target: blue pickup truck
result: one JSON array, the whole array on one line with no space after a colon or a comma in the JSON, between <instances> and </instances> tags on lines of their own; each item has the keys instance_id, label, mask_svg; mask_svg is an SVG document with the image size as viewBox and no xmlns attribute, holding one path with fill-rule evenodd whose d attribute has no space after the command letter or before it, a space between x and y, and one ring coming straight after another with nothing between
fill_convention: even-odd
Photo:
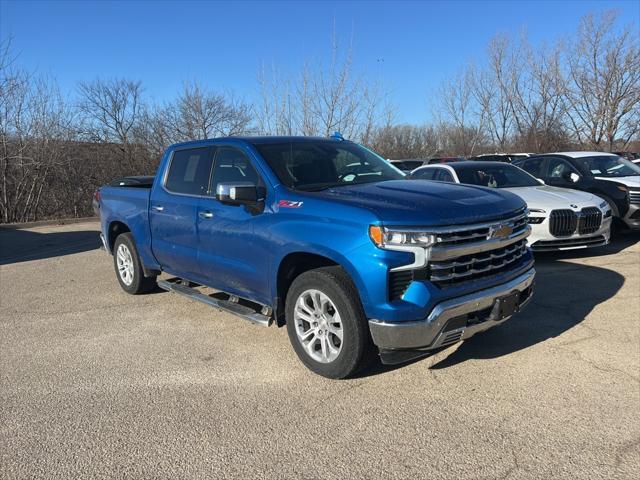
<instances>
[{"instance_id":1,"label":"blue pickup truck","mask_svg":"<svg viewBox=\"0 0 640 480\"><path fill-rule=\"evenodd\" d=\"M480 187L404 179L404 174L364 146L337 138L279 137L235 137L176 144L166 151L153 182L115 182L97 192L104 248L112 254L117 278L124 291L135 295L160 287L238 315L259 325L286 324L291 343L300 360L312 371L330 378L342 378L355 374L378 355L385 364L400 363L467 338L507 320L532 298L535 274L532 255L525 242L530 232L525 202L511 193Z\"/></svg>"}]
</instances>

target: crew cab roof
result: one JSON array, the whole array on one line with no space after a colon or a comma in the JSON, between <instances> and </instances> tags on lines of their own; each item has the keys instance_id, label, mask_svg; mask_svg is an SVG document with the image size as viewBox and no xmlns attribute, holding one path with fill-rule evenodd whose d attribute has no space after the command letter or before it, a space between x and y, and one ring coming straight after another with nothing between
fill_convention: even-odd
<instances>
[{"instance_id":1,"label":"crew cab roof","mask_svg":"<svg viewBox=\"0 0 640 480\"><path fill-rule=\"evenodd\" d=\"M173 144L168 148L175 148L188 146L209 145L221 142L235 142L240 141L256 145L271 144L278 144L292 142L311 142L316 143L320 142L327 143L332 143L349 142L349 140L342 140L334 138L301 136L230 136L201 140L197 140Z\"/></svg>"}]
</instances>

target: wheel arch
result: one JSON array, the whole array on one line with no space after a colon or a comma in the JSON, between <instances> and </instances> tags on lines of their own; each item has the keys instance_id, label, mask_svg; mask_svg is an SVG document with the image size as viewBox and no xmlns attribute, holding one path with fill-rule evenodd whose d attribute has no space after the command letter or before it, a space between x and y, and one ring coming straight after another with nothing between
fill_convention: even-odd
<instances>
[{"instance_id":1,"label":"wheel arch","mask_svg":"<svg viewBox=\"0 0 640 480\"><path fill-rule=\"evenodd\" d=\"M119 221L113 221L109 223L107 234L107 243L110 253L113 253L115 242L118 236L124 233L131 233L131 229L123 222Z\"/></svg>"},{"instance_id":2,"label":"wheel arch","mask_svg":"<svg viewBox=\"0 0 640 480\"><path fill-rule=\"evenodd\" d=\"M321 253L307 252L301 251L287 253L279 262L276 276L275 297L273 302L276 318L280 320L284 315L284 309L287 293L293 282L299 275L306 272L317 268L333 266L341 267L345 272L356 287L356 291L360 292L358 279L354 277L352 266L347 262L341 259ZM362 301L362 297L358 300Z\"/></svg>"}]
</instances>

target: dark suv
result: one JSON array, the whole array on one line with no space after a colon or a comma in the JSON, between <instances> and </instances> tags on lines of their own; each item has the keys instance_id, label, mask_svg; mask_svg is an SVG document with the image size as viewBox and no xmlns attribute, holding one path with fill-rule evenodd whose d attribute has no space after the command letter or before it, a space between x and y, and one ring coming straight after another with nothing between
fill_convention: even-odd
<instances>
[{"instance_id":1,"label":"dark suv","mask_svg":"<svg viewBox=\"0 0 640 480\"><path fill-rule=\"evenodd\" d=\"M599 196L608 202L618 223L623 223L631 229L640 229L640 167L614 154L602 152L562 152L533 156L513 163L549 185L586 191Z\"/></svg>"}]
</instances>

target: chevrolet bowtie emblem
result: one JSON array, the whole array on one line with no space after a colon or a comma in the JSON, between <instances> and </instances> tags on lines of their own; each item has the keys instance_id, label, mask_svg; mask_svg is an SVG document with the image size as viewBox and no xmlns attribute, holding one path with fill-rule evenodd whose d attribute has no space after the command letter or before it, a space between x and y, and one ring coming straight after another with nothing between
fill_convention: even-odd
<instances>
[{"instance_id":1,"label":"chevrolet bowtie emblem","mask_svg":"<svg viewBox=\"0 0 640 480\"><path fill-rule=\"evenodd\" d=\"M490 227L488 239L496 238L507 238L513 233L513 229L510 225L502 224L494 225Z\"/></svg>"}]
</instances>

